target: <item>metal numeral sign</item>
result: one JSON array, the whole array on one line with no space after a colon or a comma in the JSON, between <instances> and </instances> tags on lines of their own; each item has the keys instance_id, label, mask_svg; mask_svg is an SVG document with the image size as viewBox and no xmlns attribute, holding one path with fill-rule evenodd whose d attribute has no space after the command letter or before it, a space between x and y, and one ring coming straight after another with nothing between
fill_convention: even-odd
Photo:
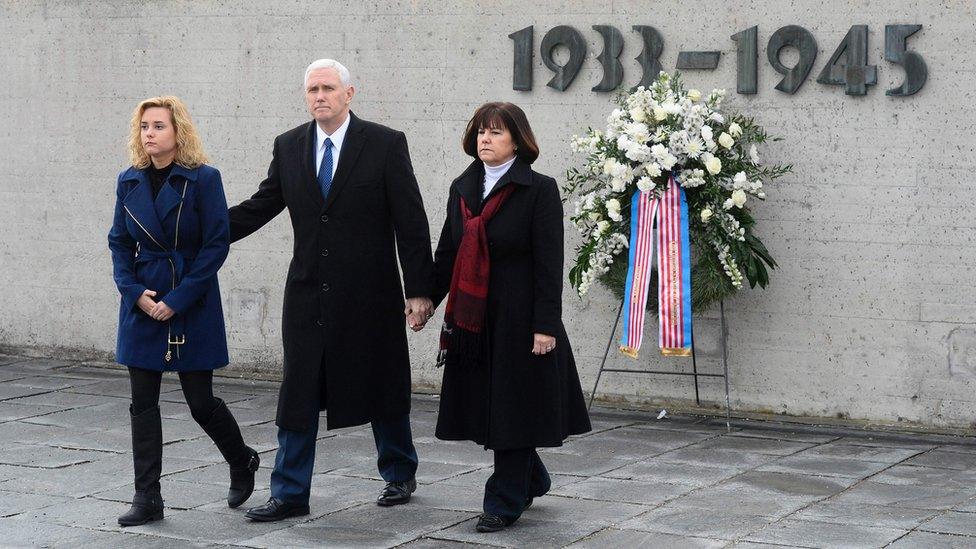
<instances>
[{"instance_id":1,"label":"metal numeral sign","mask_svg":"<svg viewBox=\"0 0 976 549\"><path fill-rule=\"evenodd\" d=\"M865 95L869 86L877 85L878 66L868 64L868 25L853 25L818 75L816 81L822 84L843 86L847 95ZM789 25L778 29L770 36L767 46L767 59L772 68L783 76L774 89L789 94L796 93L809 76L817 57L818 45L812 33L801 26ZM581 33L571 26L560 25L552 28L543 36L540 51L543 64L554 74L546 85L560 91L566 90L579 73L586 57L586 41ZM921 55L908 49L906 40L922 28L918 23L885 26L884 58L889 63L901 65L905 73L905 80L898 86L886 91L886 95L900 97L914 95L924 86L928 75L927 66ZM739 94L756 94L758 90L758 25L730 36L736 45L736 89ZM591 89L596 92L610 92L623 83L623 67L619 59L623 49L624 37L617 28L607 25L595 25L591 28L602 37L603 51L596 59L603 68L603 79ZM514 42L513 90L524 91L532 90L534 26L530 26L508 35ZM660 59L664 46L662 35L652 26L636 25L631 28L639 35L644 48L636 58L642 69L641 80L634 85L649 85L663 68ZM722 51L681 51L675 67L680 70L713 70L718 66ZM786 67L779 59L784 48L795 48L800 55L793 67ZM559 45L569 50L569 59L563 64L556 63L553 52Z\"/></svg>"}]
</instances>

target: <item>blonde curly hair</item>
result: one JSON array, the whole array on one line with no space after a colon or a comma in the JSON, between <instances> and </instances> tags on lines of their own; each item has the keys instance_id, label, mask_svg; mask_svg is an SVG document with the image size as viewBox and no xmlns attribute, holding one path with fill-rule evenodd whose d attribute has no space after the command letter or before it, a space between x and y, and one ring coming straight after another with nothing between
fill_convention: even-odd
<instances>
[{"instance_id":1,"label":"blonde curly hair","mask_svg":"<svg viewBox=\"0 0 976 549\"><path fill-rule=\"evenodd\" d=\"M151 98L141 101L132 114L128 151L131 164L136 168L141 169L150 165L150 159L141 142L141 128L142 116L147 109L157 107L169 109L175 130L177 150L174 162L188 168L195 168L206 163L208 159L203 149L202 141L192 121L186 105L176 96L162 96Z\"/></svg>"}]
</instances>

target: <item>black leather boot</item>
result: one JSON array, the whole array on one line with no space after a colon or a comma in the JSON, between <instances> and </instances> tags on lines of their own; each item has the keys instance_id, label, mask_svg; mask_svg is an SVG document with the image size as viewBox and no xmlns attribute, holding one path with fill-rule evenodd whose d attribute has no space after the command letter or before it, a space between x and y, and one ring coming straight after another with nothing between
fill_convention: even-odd
<instances>
[{"instance_id":1,"label":"black leather boot","mask_svg":"<svg viewBox=\"0 0 976 549\"><path fill-rule=\"evenodd\" d=\"M223 456L230 466L230 486L227 498L229 507L236 508L245 502L252 495L254 488L254 477L260 463L259 457L256 451L245 445L240 429L235 419L226 405L221 399L216 399L219 403L206 421L200 423L205 432L210 436Z\"/></svg>"},{"instance_id":2,"label":"black leather boot","mask_svg":"<svg viewBox=\"0 0 976 549\"><path fill-rule=\"evenodd\" d=\"M160 410L157 405L134 416L130 405L133 459L135 479L135 493L130 510L118 518L119 526L132 526L163 519L163 501L161 497L159 480L161 472L162 448L162 438Z\"/></svg>"}]
</instances>

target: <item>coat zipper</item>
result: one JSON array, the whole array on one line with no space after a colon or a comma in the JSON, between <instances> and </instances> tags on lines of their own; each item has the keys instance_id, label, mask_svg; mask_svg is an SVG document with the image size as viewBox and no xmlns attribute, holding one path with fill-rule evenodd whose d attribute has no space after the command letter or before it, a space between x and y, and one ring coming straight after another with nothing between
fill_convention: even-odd
<instances>
[{"instance_id":1,"label":"coat zipper","mask_svg":"<svg viewBox=\"0 0 976 549\"><path fill-rule=\"evenodd\" d=\"M171 321L168 325L167 350L164 356L164 361L169 362L172 358L171 346L176 346L177 356L179 360L179 346L185 343L185 335L175 340L172 337L172 328ZM179 226L181 214L188 182L184 180L184 186L181 195L181 200L178 210L175 229L173 253L178 249ZM131 211L127 206L123 205L124 209L133 220L154 243L163 251L170 251L153 237L153 236ZM168 258L171 267L172 279L172 289L176 289L176 275L175 264L172 258Z\"/></svg>"}]
</instances>

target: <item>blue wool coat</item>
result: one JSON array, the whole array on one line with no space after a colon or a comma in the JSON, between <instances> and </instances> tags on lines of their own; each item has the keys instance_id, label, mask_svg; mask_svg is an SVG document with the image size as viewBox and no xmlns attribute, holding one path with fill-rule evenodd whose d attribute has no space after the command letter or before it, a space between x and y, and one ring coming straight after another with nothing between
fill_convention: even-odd
<instances>
[{"instance_id":1,"label":"blue wool coat","mask_svg":"<svg viewBox=\"0 0 976 549\"><path fill-rule=\"evenodd\" d=\"M127 366L160 371L210 370L224 366L229 362L217 273L229 251L229 226L226 201L219 171L206 165L191 169L176 164L154 201L147 169L128 168L119 175L114 220L108 237L113 263L115 281L121 295L116 354L118 362ZM137 306L138 299L147 288L156 292L155 300L164 302L176 313L168 322L155 321Z\"/></svg>"}]
</instances>

